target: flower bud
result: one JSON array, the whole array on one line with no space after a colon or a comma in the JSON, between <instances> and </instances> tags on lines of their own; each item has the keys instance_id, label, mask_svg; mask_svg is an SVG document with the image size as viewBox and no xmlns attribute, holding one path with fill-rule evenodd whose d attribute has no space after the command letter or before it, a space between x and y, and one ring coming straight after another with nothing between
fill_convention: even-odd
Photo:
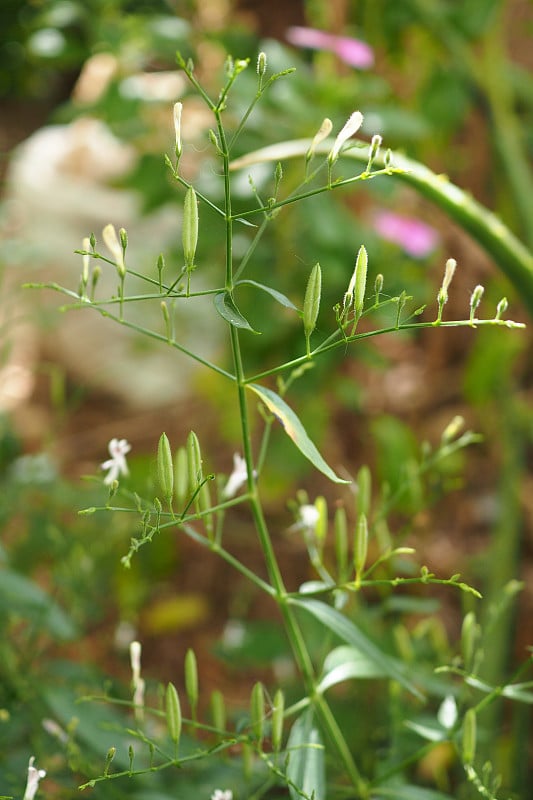
<instances>
[{"instance_id":1,"label":"flower bud","mask_svg":"<svg viewBox=\"0 0 533 800\"><path fill-rule=\"evenodd\" d=\"M127 232L125 228L120 228L119 231L119 236L121 245L123 249L123 251L126 251L128 244L128 236Z\"/></svg>"},{"instance_id":2,"label":"flower bud","mask_svg":"<svg viewBox=\"0 0 533 800\"><path fill-rule=\"evenodd\" d=\"M497 306L497 310L495 319L500 319L501 317L506 311L508 307L508 302L506 297L503 297L499 302Z\"/></svg>"},{"instance_id":3,"label":"flower bud","mask_svg":"<svg viewBox=\"0 0 533 800\"><path fill-rule=\"evenodd\" d=\"M355 272L354 308L357 315L359 316L363 309L367 277L368 257L366 248L361 244L356 261Z\"/></svg>"},{"instance_id":4,"label":"flower bud","mask_svg":"<svg viewBox=\"0 0 533 800\"><path fill-rule=\"evenodd\" d=\"M88 254L82 255L82 282L84 287L86 287L88 283L89 279L90 257ZM82 240L82 249L86 251L90 251L91 247L90 239L87 237Z\"/></svg>"},{"instance_id":5,"label":"flower bud","mask_svg":"<svg viewBox=\"0 0 533 800\"><path fill-rule=\"evenodd\" d=\"M460 415L456 415L445 428L442 434L441 439L442 444L446 444L452 441L458 434L463 427L465 422L464 418Z\"/></svg>"},{"instance_id":6,"label":"flower bud","mask_svg":"<svg viewBox=\"0 0 533 800\"><path fill-rule=\"evenodd\" d=\"M104 776L108 775L111 764L116 754L116 747L113 746L108 749L106 756L104 768L103 772Z\"/></svg>"},{"instance_id":7,"label":"flower bud","mask_svg":"<svg viewBox=\"0 0 533 800\"><path fill-rule=\"evenodd\" d=\"M366 169L366 173L370 173L374 161L377 156L382 143L382 137L378 134L374 134L372 137L369 149L369 155Z\"/></svg>"},{"instance_id":8,"label":"flower bud","mask_svg":"<svg viewBox=\"0 0 533 800\"><path fill-rule=\"evenodd\" d=\"M126 272L124 260L124 255L123 248L117 236L116 230L112 224L107 224L102 231L102 237L114 260L120 277L123 278Z\"/></svg>"},{"instance_id":9,"label":"flower bud","mask_svg":"<svg viewBox=\"0 0 533 800\"><path fill-rule=\"evenodd\" d=\"M181 734L182 722L182 717L179 696L174 684L169 682L167 686L165 698L165 707L167 726L170 738L174 743L177 750Z\"/></svg>"},{"instance_id":10,"label":"flower bud","mask_svg":"<svg viewBox=\"0 0 533 800\"><path fill-rule=\"evenodd\" d=\"M316 148L322 141L328 137L331 132L333 126L332 122L329 118L325 118L322 123L319 129L315 135L306 154L306 164L312 159Z\"/></svg>"},{"instance_id":11,"label":"flower bud","mask_svg":"<svg viewBox=\"0 0 533 800\"><path fill-rule=\"evenodd\" d=\"M382 291L384 283L384 277L380 272L375 279L374 286L374 290L376 297L376 302L380 301L379 300L379 296Z\"/></svg>"},{"instance_id":12,"label":"flower bud","mask_svg":"<svg viewBox=\"0 0 533 800\"><path fill-rule=\"evenodd\" d=\"M281 748L283 731L284 711L284 696L282 690L278 689L274 696L271 723L271 737L273 750L278 753Z\"/></svg>"},{"instance_id":13,"label":"flower bud","mask_svg":"<svg viewBox=\"0 0 533 800\"><path fill-rule=\"evenodd\" d=\"M481 285L477 285L474 289L471 296L470 301L470 322L472 323L474 320L475 313L480 304L484 291L484 287Z\"/></svg>"},{"instance_id":14,"label":"flower bud","mask_svg":"<svg viewBox=\"0 0 533 800\"><path fill-rule=\"evenodd\" d=\"M192 649L188 649L185 658L184 670L185 676L185 686L187 695L191 709L191 715L193 719L195 719L199 695L198 686L198 677L197 662L195 654Z\"/></svg>"},{"instance_id":15,"label":"flower bud","mask_svg":"<svg viewBox=\"0 0 533 800\"><path fill-rule=\"evenodd\" d=\"M173 113L175 133L175 152L177 160L181 157L182 151L181 128L181 120L183 105L181 102L175 102L173 109Z\"/></svg>"},{"instance_id":16,"label":"flower bud","mask_svg":"<svg viewBox=\"0 0 533 800\"><path fill-rule=\"evenodd\" d=\"M162 433L159 440L157 455L157 467L159 483L165 500L169 505L171 504L174 490L174 471L172 455L169 441L166 433Z\"/></svg>"},{"instance_id":17,"label":"flower bud","mask_svg":"<svg viewBox=\"0 0 533 800\"><path fill-rule=\"evenodd\" d=\"M307 347L307 353L310 354L309 339L315 327L319 311L321 295L321 270L320 265L318 262L311 272L308 282L304 299L303 316L303 321Z\"/></svg>"},{"instance_id":18,"label":"flower bud","mask_svg":"<svg viewBox=\"0 0 533 800\"><path fill-rule=\"evenodd\" d=\"M91 233L89 239L91 249L93 249L94 251L96 244L96 238L94 233Z\"/></svg>"},{"instance_id":19,"label":"flower bud","mask_svg":"<svg viewBox=\"0 0 533 800\"><path fill-rule=\"evenodd\" d=\"M182 241L185 263L188 271L194 270L194 263L198 238L198 207L196 195L194 188L191 185L187 190L184 201L182 231Z\"/></svg>"},{"instance_id":20,"label":"flower bud","mask_svg":"<svg viewBox=\"0 0 533 800\"><path fill-rule=\"evenodd\" d=\"M337 159L341 148L344 143L358 131L362 124L363 120L363 115L358 111L352 112L352 114L336 137L334 145L328 157L328 160L331 166Z\"/></svg>"},{"instance_id":21,"label":"flower bud","mask_svg":"<svg viewBox=\"0 0 533 800\"><path fill-rule=\"evenodd\" d=\"M267 58L265 53L262 51L258 54L257 63L257 73L261 79L265 75L267 67Z\"/></svg>"},{"instance_id":22,"label":"flower bud","mask_svg":"<svg viewBox=\"0 0 533 800\"><path fill-rule=\"evenodd\" d=\"M476 748L477 728L476 712L472 707L465 713L463 724L462 747L462 752L463 762L467 765L472 765L475 757Z\"/></svg>"}]
</instances>

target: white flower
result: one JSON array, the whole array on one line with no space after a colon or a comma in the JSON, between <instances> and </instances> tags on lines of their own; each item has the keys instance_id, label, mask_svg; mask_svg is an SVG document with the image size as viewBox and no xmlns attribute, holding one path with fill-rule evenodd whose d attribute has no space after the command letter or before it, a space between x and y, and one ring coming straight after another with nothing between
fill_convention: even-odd
<instances>
[{"instance_id":1,"label":"white flower","mask_svg":"<svg viewBox=\"0 0 533 800\"><path fill-rule=\"evenodd\" d=\"M145 682L141 676L141 643L137 641L130 642L130 660L132 672L132 684L134 692L133 699L133 703L135 707L135 715L137 720L142 722L143 718L144 704Z\"/></svg>"},{"instance_id":2,"label":"white flower","mask_svg":"<svg viewBox=\"0 0 533 800\"><path fill-rule=\"evenodd\" d=\"M309 532L314 532L320 516L320 512L316 506L312 504L304 504L299 507L298 514L298 521L288 529L289 531L302 530Z\"/></svg>"},{"instance_id":3,"label":"white flower","mask_svg":"<svg viewBox=\"0 0 533 800\"><path fill-rule=\"evenodd\" d=\"M441 725L448 730L454 727L458 716L457 706L454 697L450 695L446 696L439 709L438 714L438 720Z\"/></svg>"},{"instance_id":4,"label":"white flower","mask_svg":"<svg viewBox=\"0 0 533 800\"><path fill-rule=\"evenodd\" d=\"M46 771L37 769L33 766L35 759L33 755L29 760L27 783L23 800L33 800L37 791L40 780L46 776Z\"/></svg>"},{"instance_id":5,"label":"white flower","mask_svg":"<svg viewBox=\"0 0 533 800\"><path fill-rule=\"evenodd\" d=\"M222 493L225 498L232 498L247 481L248 477L247 469L245 459L240 454L235 453L233 457L233 470Z\"/></svg>"},{"instance_id":6,"label":"white flower","mask_svg":"<svg viewBox=\"0 0 533 800\"><path fill-rule=\"evenodd\" d=\"M131 450L131 446L126 439L119 440L115 437L108 443L108 448L111 458L101 464L101 469L110 471L104 479L104 484L111 485L121 475L128 475L129 471L127 465L125 456Z\"/></svg>"},{"instance_id":7,"label":"white flower","mask_svg":"<svg viewBox=\"0 0 533 800\"><path fill-rule=\"evenodd\" d=\"M331 121L329 118L325 118L322 123L319 129L315 135L312 141L308 151L306 155L306 161L309 161L311 159L318 144L328 137L331 132L333 126Z\"/></svg>"},{"instance_id":8,"label":"white flower","mask_svg":"<svg viewBox=\"0 0 533 800\"><path fill-rule=\"evenodd\" d=\"M233 800L233 792L230 790L224 790L216 789L211 796L211 800Z\"/></svg>"},{"instance_id":9,"label":"white flower","mask_svg":"<svg viewBox=\"0 0 533 800\"><path fill-rule=\"evenodd\" d=\"M338 157L341 148L344 143L359 130L363 121L363 115L358 111L354 111L337 136L333 147L328 157L330 164L334 163Z\"/></svg>"}]
</instances>

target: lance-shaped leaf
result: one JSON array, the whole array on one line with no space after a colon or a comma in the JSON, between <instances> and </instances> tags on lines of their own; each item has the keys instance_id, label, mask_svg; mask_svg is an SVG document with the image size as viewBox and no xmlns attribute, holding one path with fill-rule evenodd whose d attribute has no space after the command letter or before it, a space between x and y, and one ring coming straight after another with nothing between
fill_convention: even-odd
<instances>
[{"instance_id":1,"label":"lance-shaped leaf","mask_svg":"<svg viewBox=\"0 0 533 800\"><path fill-rule=\"evenodd\" d=\"M339 477L325 461L314 444L308 436L301 422L295 413L280 396L273 391L256 384L249 384L248 387L257 394L268 409L279 421L287 434L293 441L302 454L320 471L334 482L344 484L349 482Z\"/></svg>"},{"instance_id":2,"label":"lance-shaped leaf","mask_svg":"<svg viewBox=\"0 0 533 800\"><path fill-rule=\"evenodd\" d=\"M423 699L423 695L417 688L406 676L401 664L394 658L380 650L351 620L335 609L320 601L308 599L290 600L291 604L295 605L311 614L329 630L370 659L389 678L395 680L419 699Z\"/></svg>"},{"instance_id":3,"label":"lance-shaped leaf","mask_svg":"<svg viewBox=\"0 0 533 800\"><path fill-rule=\"evenodd\" d=\"M249 279L241 280L235 283L235 286L242 285L249 285L259 289L268 294L283 306L292 310L298 311L297 307L285 295L269 286L263 284Z\"/></svg>"},{"instance_id":4,"label":"lance-shaped leaf","mask_svg":"<svg viewBox=\"0 0 533 800\"><path fill-rule=\"evenodd\" d=\"M253 333L260 333L254 330L242 314L241 314L229 292L225 291L215 294L214 301L215 307L220 316L224 319L231 325L237 328L248 330Z\"/></svg>"},{"instance_id":5,"label":"lance-shaped leaf","mask_svg":"<svg viewBox=\"0 0 533 800\"><path fill-rule=\"evenodd\" d=\"M290 779L289 792L292 800L301 800L302 796L312 797L316 800L324 800L326 796L325 783L325 753L319 731L313 724L313 711L310 707L295 722L291 730L287 744L287 750L289 754L289 761L286 775Z\"/></svg>"}]
</instances>

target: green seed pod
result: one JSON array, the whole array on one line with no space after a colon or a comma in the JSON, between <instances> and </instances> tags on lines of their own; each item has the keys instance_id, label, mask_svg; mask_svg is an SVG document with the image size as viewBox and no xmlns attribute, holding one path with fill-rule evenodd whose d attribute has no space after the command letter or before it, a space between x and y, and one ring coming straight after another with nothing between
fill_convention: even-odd
<instances>
[{"instance_id":1,"label":"green seed pod","mask_svg":"<svg viewBox=\"0 0 533 800\"><path fill-rule=\"evenodd\" d=\"M224 697L219 690L215 690L211 693L210 702L211 714L213 725L218 731L222 732L226 730L226 710Z\"/></svg>"},{"instance_id":2,"label":"green seed pod","mask_svg":"<svg viewBox=\"0 0 533 800\"><path fill-rule=\"evenodd\" d=\"M165 500L171 504L174 488L174 472L172 455L169 441L166 434L162 433L159 439L157 457L157 467L159 483Z\"/></svg>"},{"instance_id":3,"label":"green seed pod","mask_svg":"<svg viewBox=\"0 0 533 800\"><path fill-rule=\"evenodd\" d=\"M191 185L187 190L184 201L182 231L182 240L185 263L187 270L192 271L195 265L194 263L198 238L198 205L196 195L194 188Z\"/></svg>"},{"instance_id":4,"label":"green seed pod","mask_svg":"<svg viewBox=\"0 0 533 800\"><path fill-rule=\"evenodd\" d=\"M284 696L282 690L278 689L275 694L273 703L271 723L271 737L273 750L278 753L281 748L283 731L284 713Z\"/></svg>"},{"instance_id":5,"label":"green seed pod","mask_svg":"<svg viewBox=\"0 0 533 800\"><path fill-rule=\"evenodd\" d=\"M477 728L476 711L472 708L466 712L464 718L462 740L462 754L463 760L466 765L471 765L474 761L476 749Z\"/></svg>"},{"instance_id":6,"label":"green seed pod","mask_svg":"<svg viewBox=\"0 0 533 800\"><path fill-rule=\"evenodd\" d=\"M251 745L248 741L243 741L241 747L241 760L243 771L244 778L247 782L251 779L253 772L253 750Z\"/></svg>"},{"instance_id":7,"label":"green seed pod","mask_svg":"<svg viewBox=\"0 0 533 800\"><path fill-rule=\"evenodd\" d=\"M318 496L315 500L314 505L318 513L318 518L315 525L314 532L317 543L320 548L323 546L326 538L328 526L328 511L326 499L322 496Z\"/></svg>"},{"instance_id":8,"label":"green seed pod","mask_svg":"<svg viewBox=\"0 0 533 800\"><path fill-rule=\"evenodd\" d=\"M252 689L250 703L250 714L253 733L259 744L260 744L263 738L264 730L264 692L262 682L257 682Z\"/></svg>"},{"instance_id":9,"label":"green seed pod","mask_svg":"<svg viewBox=\"0 0 533 800\"><path fill-rule=\"evenodd\" d=\"M309 353L309 338L315 327L319 311L321 295L321 281L322 283L320 263L317 263L312 270L308 282L304 299L303 318L304 330L307 342L307 348Z\"/></svg>"},{"instance_id":10,"label":"green seed pod","mask_svg":"<svg viewBox=\"0 0 533 800\"><path fill-rule=\"evenodd\" d=\"M364 569L366 563L368 547L368 526L366 514L362 513L358 517L356 528L354 543L354 564L357 582L360 578L361 574Z\"/></svg>"},{"instance_id":11,"label":"green seed pod","mask_svg":"<svg viewBox=\"0 0 533 800\"><path fill-rule=\"evenodd\" d=\"M169 682L167 686L165 700L166 719L169 735L175 745L177 750L181 734L182 722L181 707L178 693L174 685Z\"/></svg>"},{"instance_id":12,"label":"green seed pod","mask_svg":"<svg viewBox=\"0 0 533 800\"><path fill-rule=\"evenodd\" d=\"M346 579L348 560L348 545L347 524L346 513L344 507L338 507L335 513L334 522L335 544L335 550L337 565L337 571L340 582Z\"/></svg>"},{"instance_id":13,"label":"green seed pod","mask_svg":"<svg viewBox=\"0 0 533 800\"><path fill-rule=\"evenodd\" d=\"M368 256L365 246L361 245L357 256L355 268L354 308L357 316L361 314L363 309L367 278Z\"/></svg>"},{"instance_id":14,"label":"green seed pod","mask_svg":"<svg viewBox=\"0 0 533 800\"><path fill-rule=\"evenodd\" d=\"M189 477L187 451L184 447L179 447L175 454L174 463L174 480L175 494L177 502L180 506L185 503L189 490Z\"/></svg>"},{"instance_id":15,"label":"green seed pod","mask_svg":"<svg viewBox=\"0 0 533 800\"><path fill-rule=\"evenodd\" d=\"M476 619L475 612L468 612L465 616L463 620L461 632L461 648L464 666L467 671L471 669L477 642L479 628Z\"/></svg>"},{"instance_id":16,"label":"green seed pod","mask_svg":"<svg viewBox=\"0 0 533 800\"><path fill-rule=\"evenodd\" d=\"M209 535L213 534L214 526L213 515L208 513L212 507L211 496L209 486L209 481L205 481L202 485L198 497L198 504L200 512L204 513L203 520Z\"/></svg>"},{"instance_id":17,"label":"green seed pod","mask_svg":"<svg viewBox=\"0 0 533 800\"><path fill-rule=\"evenodd\" d=\"M165 325L166 336L170 342L172 338L171 333L171 325L169 313L168 308L166 301L161 301L160 305Z\"/></svg>"},{"instance_id":18,"label":"green seed pod","mask_svg":"<svg viewBox=\"0 0 533 800\"><path fill-rule=\"evenodd\" d=\"M189 491L195 491L202 478L202 460L200 447L198 438L194 431L191 431L187 439L187 457L189 481Z\"/></svg>"},{"instance_id":19,"label":"green seed pod","mask_svg":"<svg viewBox=\"0 0 533 800\"><path fill-rule=\"evenodd\" d=\"M358 471L356 483L357 485L357 509L359 513L368 516L370 512L371 498L371 473L369 468L367 465L363 465Z\"/></svg>"},{"instance_id":20,"label":"green seed pod","mask_svg":"<svg viewBox=\"0 0 533 800\"><path fill-rule=\"evenodd\" d=\"M185 658L184 670L185 676L185 686L187 695L191 709L191 716L195 720L199 694L198 687L198 677L197 662L195 654L192 649L188 649Z\"/></svg>"}]
</instances>

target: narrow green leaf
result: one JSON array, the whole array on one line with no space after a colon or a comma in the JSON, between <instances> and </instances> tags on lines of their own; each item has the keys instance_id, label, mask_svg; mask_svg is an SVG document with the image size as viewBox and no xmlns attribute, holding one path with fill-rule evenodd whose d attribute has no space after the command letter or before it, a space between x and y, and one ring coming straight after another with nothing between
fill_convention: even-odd
<instances>
[{"instance_id":1,"label":"narrow green leaf","mask_svg":"<svg viewBox=\"0 0 533 800\"><path fill-rule=\"evenodd\" d=\"M344 645L335 648L329 653L324 661L323 674L317 688L321 693L341 682L352 679L373 679L387 677L386 673L383 668L357 648Z\"/></svg>"},{"instance_id":2,"label":"narrow green leaf","mask_svg":"<svg viewBox=\"0 0 533 800\"><path fill-rule=\"evenodd\" d=\"M295 722L291 730L287 744L287 749L289 756L287 775L291 782L289 789L291 800L302 800L302 796L319 800L325 800L326 795L325 780L325 752L319 731L313 724L313 711L310 707Z\"/></svg>"},{"instance_id":3,"label":"narrow green leaf","mask_svg":"<svg viewBox=\"0 0 533 800\"><path fill-rule=\"evenodd\" d=\"M350 482L339 477L329 466L322 457L314 444L309 438L301 422L294 412L279 395L272 391L256 384L249 384L248 388L255 392L266 406L281 423L285 431L305 457L320 471L335 483L345 484Z\"/></svg>"},{"instance_id":4,"label":"narrow green leaf","mask_svg":"<svg viewBox=\"0 0 533 800\"><path fill-rule=\"evenodd\" d=\"M214 298L215 307L220 316L224 319L231 325L237 328L248 330L253 333L260 333L253 329L249 323L240 312L237 307L229 292L225 291L216 294Z\"/></svg>"},{"instance_id":5,"label":"narrow green leaf","mask_svg":"<svg viewBox=\"0 0 533 800\"><path fill-rule=\"evenodd\" d=\"M335 609L318 600L310 599L295 600L291 598L290 602L311 614L329 630L362 653L376 665L389 678L395 680L419 699L423 699L423 695L407 677L401 663L378 648L352 621Z\"/></svg>"},{"instance_id":6,"label":"narrow green leaf","mask_svg":"<svg viewBox=\"0 0 533 800\"><path fill-rule=\"evenodd\" d=\"M389 785L381 787L375 787L372 791L372 798L383 798L383 800L455 800L452 796L433 789L407 784L399 786Z\"/></svg>"},{"instance_id":7,"label":"narrow green leaf","mask_svg":"<svg viewBox=\"0 0 533 800\"><path fill-rule=\"evenodd\" d=\"M283 306L292 310L299 311L298 309L285 295L269 286L263 284L249 279L241 280L235 283L235 286L242 285L249 285L259 289L265 292L274 298L279 303Z\"/></svg>"}]
</instances>

